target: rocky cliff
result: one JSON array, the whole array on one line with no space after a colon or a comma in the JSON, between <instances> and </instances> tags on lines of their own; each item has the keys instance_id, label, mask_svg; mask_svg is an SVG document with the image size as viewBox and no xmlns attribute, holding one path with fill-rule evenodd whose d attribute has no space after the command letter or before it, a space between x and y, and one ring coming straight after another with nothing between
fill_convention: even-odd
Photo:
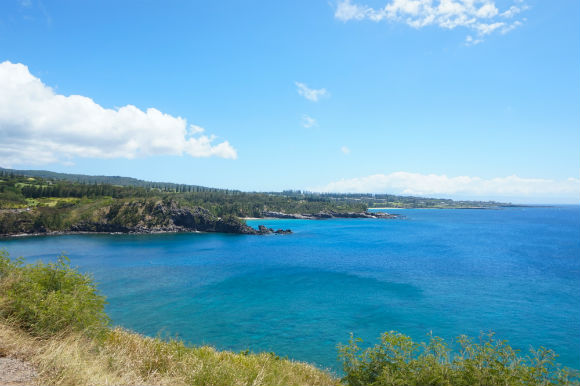
<instances>
[{"instance_id":1,"label":"rocky cliff","mask_svg":"<svg viewBox=\"0 0 580 386\"><path fill-rule=\"evenodd\" d=\"M94 207L58 212L59 219L54 226L46 226L35 220L44 214L33 211L18 213L10 213L10 220L13 226L5 229L0 229L0 233L5 235L20 234L73 233L77 232L104 233L152 233L175 232L213 232L239 234L261 235L273 233L282 234L291 233L291 230L276 230L262 226L257 229L252 228L234 216L218 217L210 213L207 209L200 207L184 207L175 201L153 200L143 200L120 201L95 208ZM9 220L7 213L1 220Z\"/></svg>"}]
</instances>

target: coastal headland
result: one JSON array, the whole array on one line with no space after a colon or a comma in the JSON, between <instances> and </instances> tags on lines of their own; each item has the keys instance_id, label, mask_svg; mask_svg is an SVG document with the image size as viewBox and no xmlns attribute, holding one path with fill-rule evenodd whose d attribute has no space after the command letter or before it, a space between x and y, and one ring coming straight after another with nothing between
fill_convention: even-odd
<instances>
[{"instance_id":1,"label":"coastal headland","mask_svg":"<svg viewBox=\"0 0 580 386\"><path fill-rule=\"evenodd\" d=\"M369 212L367 203L348 196L338 197L292 191L277 193L254 193L167 183L157 183L114 177L98 177L52 174L40 170L33 174L44 177L31 176L30 172L0 170L0 236L56 235L82 233L135 234L193 232L209 232L252 235L285 234L293 233L290 229L275 229L260 225L256 229L245 223L244 217L317 220L339 218L393 219L400 216L379 212Z\"/></svg>"},{"instance_id":2,"label":"coastal headland","mask_svg":"<svg viewBox=\"0 0 580 386\"><path fill-rule=\"evenodd\" d=\"M191 233L208 232L253 235L284 234L292 234L292 229L275 229L261 225L256 228L247 225L244 220L233 216L218 217L210 213L207 209L200 207L189 208L181 206L177 201L151 201L135 200L101 207L93 212L90 218L84 217L60 229L56 229L44 226L35 219L36 214L34 210L18 209L0 209L0 216L5 222L4 228L10 223L13 229L3 229L0 236L27 236L102 233L113 234ZM310 214L289 214L281 212L264 211L263 218L319 220L335 218L353 218L394 219L402 216L380 212L342 212L327 211Z\"/></svg>"}]
</instances>

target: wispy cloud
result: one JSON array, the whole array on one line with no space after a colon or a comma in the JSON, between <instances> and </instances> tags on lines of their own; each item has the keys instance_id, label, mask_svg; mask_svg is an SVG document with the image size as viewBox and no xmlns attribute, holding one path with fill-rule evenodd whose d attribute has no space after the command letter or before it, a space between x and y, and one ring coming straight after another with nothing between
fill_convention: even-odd
<instances>
[{"instance_id":1,"label":"wispy cloud","mask_svg":"<svg viewBox=\"0 0 580 386\"><path fill-rule=\"evenodd\" d=\"M518 6L513 5L508 9L499 15L505 18L512 18L529 8L528 6L520 2L521 4Z\"/></svg>"},{"instance_id":2,"label":"wispy cloud","mask_svg":"<svg viewBox=\"0 0 580 386\"><path fill-rule=\"evenodd\" d=\"M309 88L306 84L299 82L294 82L297 88L297 92L302 96L307 99L311 101L316 102L322 97L330 96L328 92L325 88L317 89L313 89Z\"/></svg>"},{"instance_id":3,"label":"wispy cloud","mask_svg":"<svg viewBox=\"0 0 580 386\"><path fill-rule=\"evenodd\" d=\"M536 199L540 199L544 202L559 202L563 201L580 203L580 178L569 178L565 180L557 180L534 178L523 178L516 175L488 179L466 176L449 177L445 175L412 173L406 172L396 172L389 174L378 174L357 178L339 180L323 186L308 188L313 191L326 192L386 193L409 195L430 196L456 196L483 199L498 197L506 198L513 197L532 202Z\"/></svg>"},{"instance_id":4,"label":"wispy cloud","mask_svg":"<svg viewBox=\"0 0 580 386\"><path fill-rule=\"evenodd\" d=\"M352 152L351 151L347 146L342 146L341 148L341 152L346 155L348 155Z\"/></svg>"},{"instance_id":5,"label":"wispy cloud","mask_svg":"<svg viewBox=\"0 0 580 386\"><path fill-rule=\"evenodd\" d=\"M189 155L193 157L208 157L213 156L233 159L237 158L236 150L226 141L214 145L215 136L202 134L205 129L187 123L186 119L169 115L151 107L144 111L132 105L111 109L104 108L88 97L77 95L66 96L58 94L30 73L27 66L6 61L0 64L0 163L4 166L23 164L40 164L52 162L68 162L75 157L106 158L131 158L155 155Z\"/></svg>"},{"instance_id":6,"label":"wispy cloud","mask_svg":"<svg viewBox=\"0 0 580 386\"><path fill-rule=\"evenodd\" d=\"M468 35L465 40L465 45L470 46L479 44L483 42L483 39L477 38L472 37L474 36Z\"/></svg>"},{"instance_id":7,"label":"wispy cloud","mask_svg":"<svg viewBox=\"0 0 580 386\"><path fill-rule=\"evenodd\" d=\"M514 4L504 11L500 11L493 0L390 0L384 7L376 9L363 4L356 3L351 0L339 0L335 10L335 18L343 21L358 20L370 20L375 22L386 21L403 23L418 29L428 26L436 26L446 29L454 29L460 27L473 31L478 37L469 36L465 44L472 45L481 42L483 37L497 31L504 34L522 25L524 19L514 20L519 14L529 8L520 0L515 0Z\"/></svg>"},{"instance_id":8,"label":"wispy cloud","mask_svg":"<svg viewBox=\"0 0 580 386\"><path fill-rule=\"evenodd\" d=\"M52 26L53 22L52 18L47 8L42 0L16 0L20 6L21 10L21 14L24 19L30 21L44 21L48 27Z\"/></svg>"},{"instance_id":9,"label":"wispy cloud","mask_svg":"<svg viewBox=\"0 0 580 386\"><path fill-rule=\"evenodd\" d=\"M316 119L313 118L305 114L303 115L302 116L301 123L303 127L308 128L310 128L318 126Z\"/></svg>"}]
</instances>

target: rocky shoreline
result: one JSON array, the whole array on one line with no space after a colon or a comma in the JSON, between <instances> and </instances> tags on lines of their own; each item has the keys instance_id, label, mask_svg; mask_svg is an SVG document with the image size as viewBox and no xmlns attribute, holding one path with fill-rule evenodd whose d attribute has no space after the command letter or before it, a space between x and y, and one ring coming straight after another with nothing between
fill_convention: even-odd
<instances>
[{"instance_id":1,"label":"rocky shoreline","mask_svg":"<svg viewBox=\"0 0 580 386\"><path fill-rule=\"evenodd\" d=\"M155 203L134 201L104 208L94 212L94 219L76 221L71 225L54 229L36 225L33 211L20 213L11 213L18 218L12 219L13 230L9 232L0 233L0 237L53 235L76 234L143 234L166 233L194 233L203 232L256 235L279 234L289 234L293 232L289 229L273 229L260 225L257 229L249 226L244 222L235 217L229 216L221 218L211 214L207 209L200 207L183 207L174 201L166 202L159 201Z\"/></svg>"},{"instance_id":2,"label":"rocky shoreline","mask_svg":"<svg viewBox=\"0 0 580 386\"><path fill-rule=\"evenodd\" d=\"M337 218L362 218L385 219L394 219L403 217L402 215L396 214L392 214L381 212L337 212L331 211L321 212L314 214L288 214L280 212L264 211L262 214L264 218L293 219L300 219L315 220Z\"/></svg>"},{"instance_id":3,"label":"rocky shoreline","mask_svg":"<svg viewBox=\"0 0 580 386\"><path fill-rule=\"evenodd\" d=\"M16 212L4 212L5 216L12 216L11 222L12 226L8 231L0 232L0 237L42 236L51 235L82 234L145 234L168 233L221 233L255 235L265 235L272 234L283 235L292 233L291 229L275 229L260 225L255 229L234 216L218 217L210 213L207 209L200 207L185 207L174 201L160 201L155 202L147 201L136 201L124 202L97 209L90 213L89 221L86 216L84 220L77 219L72 221L67 225L56 227L50 227L37 224L35 211L24 210ZM401 215L378 212L346 212L324 211L313 214L293 214L271 211L264 211L261 218L322 220L336 218L354 218L391 219L401 218Z\"/></svg>"},{"instance_id":4,"label":"rocky shoreline","mask_svg":"<svg viewBox=\"0 0 580 386\"><path fill-rule=\"evenodd\" d=\"M165 234L188 233L221 233L240 234L257 235L280 234L289 234L293 233L291 229L274 229L259 225L257 229L251 227L249 232L244 231L239 233L235 232L220 232L180 229L134 229L126 231L83 231L75 230L53 231L26 233L0 234L0 239L5 238L34 237L39 236L84 235L106 234L113 235L130 235L153 234Z\"/></svg>"}]
</instances>

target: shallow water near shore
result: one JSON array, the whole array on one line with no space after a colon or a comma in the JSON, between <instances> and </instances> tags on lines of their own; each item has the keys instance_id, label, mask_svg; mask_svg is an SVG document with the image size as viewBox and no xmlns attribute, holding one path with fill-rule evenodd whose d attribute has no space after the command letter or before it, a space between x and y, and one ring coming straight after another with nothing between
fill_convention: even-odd
<instances>
[{"instance_id":1,"label":"shallow water near shore","mask_svg":"<svg viewBox=\"0 0 580 386\"><path fill-rule=\"evenodd\" d=\"M83 271L92 273L109 302L107 310L114 323L148 335L175 336L194 344L211 344L220 349L262 351L273 351L279 355L310 362L338 371L336 344L348 342L350 332L373 344L382 331L396 330L423 341L427 332L449 339L461 334L476 336L482 331L495 331L498 336L524 352L532 345L553 348L559 355L559 363L580 369L580 206L548 208L509 208L497 210L387 210L405 215L407 219L251 220L247 224L292 229L295 234L262 236L205 234L103 235L72 235L0 239L0 248L6 248L12 257L23 256L27 261L55 259L62 251Z\"/></svg>"}]
</instances>

